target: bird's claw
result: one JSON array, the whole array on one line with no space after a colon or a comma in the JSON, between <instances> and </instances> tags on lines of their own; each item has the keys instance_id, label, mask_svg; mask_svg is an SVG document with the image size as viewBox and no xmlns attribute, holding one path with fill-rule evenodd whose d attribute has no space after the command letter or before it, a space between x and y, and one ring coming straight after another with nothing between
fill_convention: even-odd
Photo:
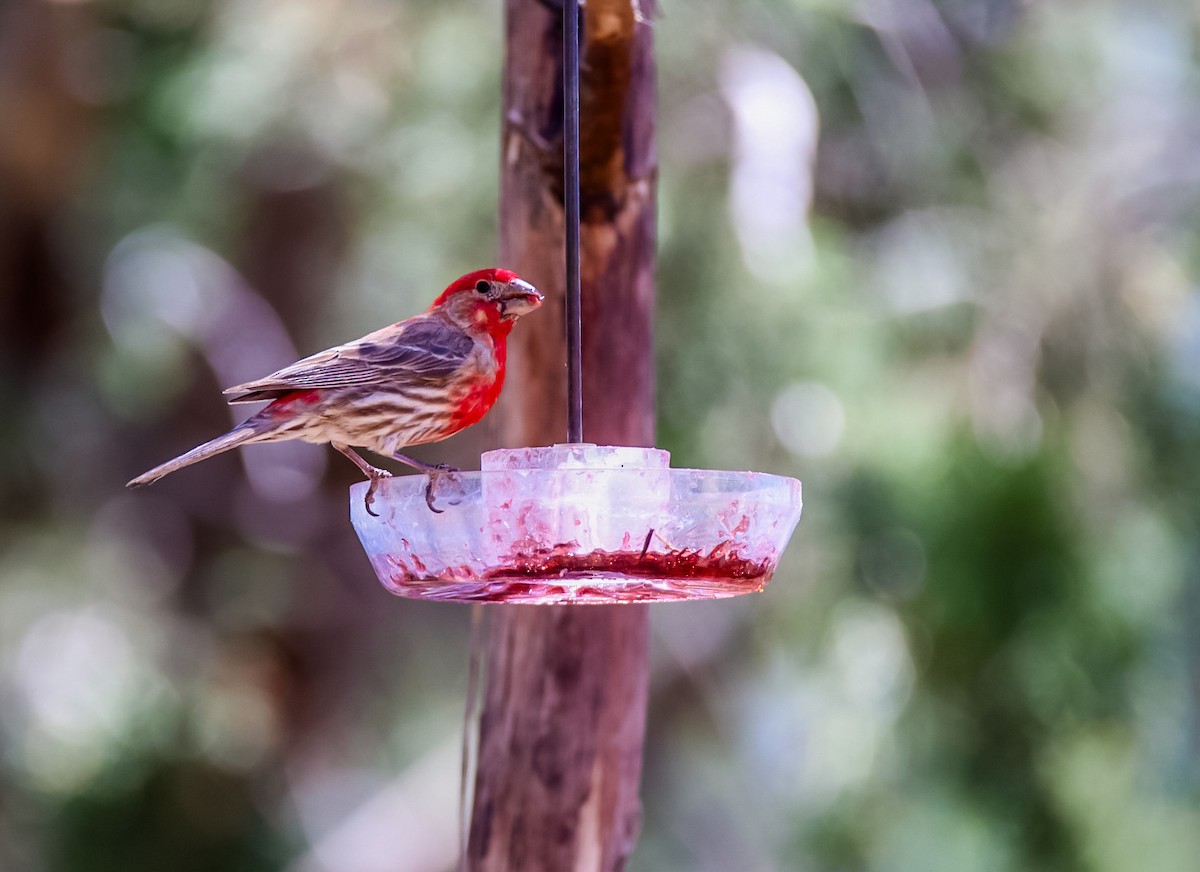
<instances>
[{"instance_id":1,"label":"bird's claw","mask_svg":"<svg viewBox=\"0 0 1200 872\"><path fill-rule=\"evenodd\" d=\"M391 473L384 470L376 469L369 477L370 484L364 498L364 506L367 513L374 517L379 517L379 514L373 511L372 507L374 500L374 496L380 481L384 478L391 478Z\"/></svg>"},{"instance_id":2,"label":"bird's claw","mask_svg":"<svg viewBox=\"0 0 1200 872\"><path fill-rule=\"evenodd\" d=\"M446 464L438 464L430 469L427 474L427 482L425 490L425 500L428 507L434 513L443 513L444 509L437 508L434 504L434 487L438 480L444 475L452 479L459 470ZM450 501L450 505L457 505L459 501Z\"/></svg>"}]
</instances>

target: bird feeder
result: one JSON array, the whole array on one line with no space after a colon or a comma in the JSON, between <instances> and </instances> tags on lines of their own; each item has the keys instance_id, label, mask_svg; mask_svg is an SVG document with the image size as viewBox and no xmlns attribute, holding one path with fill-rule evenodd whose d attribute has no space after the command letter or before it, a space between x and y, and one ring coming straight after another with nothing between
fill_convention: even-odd
<instances>
[{"instance_id":1,"label":"bird feeder","mask_svg":"<svg viewBox=\"0 0 1200 872\"><path fill-rule=\"evenodd\" d=\"M380 580L389 591L405 597L440 601L575 604L713 599L762 590L772 576L801 512L801 485L794 479L762 473L670 468L668 451L634 447L569 444L546 447L485 452L481 471L437 475L431 482L418 475L383 480L368 513L364 499L367 483L356 484L351 490L351 520Z\"/></svg>"},{"instance_id":2,"label":"bird feeder","mask_svg":"<svg viewBox=\"0 0 1200 872\"><path fill-rule=\"evenodd\" d=\"M366 481L351 487L351 521L380 580L392 593L418 599L464 602L579 604L713 599L762 590L771 578L801 512L801 486L798 480L762 473L670 468L666 450L583 443L580 271L579 8L570 1L563 8L563 197L566 271L567 445L486 452L479 471L388 478L379 484L368 507Z\"/></svg>"}]
</instances>

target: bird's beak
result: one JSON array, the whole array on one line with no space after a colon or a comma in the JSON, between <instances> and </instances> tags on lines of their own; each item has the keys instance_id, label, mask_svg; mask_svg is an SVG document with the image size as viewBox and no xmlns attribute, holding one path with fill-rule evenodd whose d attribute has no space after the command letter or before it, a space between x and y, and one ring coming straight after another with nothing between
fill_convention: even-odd
<instances>
[{"instance_id":1,"label":"bird's beak","mask_svg":"<svg viewBox=\"0 0 1200 872\"><path fill-rule=\"evenodd\" d=\"M531 312L540 306L544 299L542 294L530 284L520 279L514 279L506 284L499 298L502 304L504 316L510 318L514 318Z\"/></svg>"}]
</instances>

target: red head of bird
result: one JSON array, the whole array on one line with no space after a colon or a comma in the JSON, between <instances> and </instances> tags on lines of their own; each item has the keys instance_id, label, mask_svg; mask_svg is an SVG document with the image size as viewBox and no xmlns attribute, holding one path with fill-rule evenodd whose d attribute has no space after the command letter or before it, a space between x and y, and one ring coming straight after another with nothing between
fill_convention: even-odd
<instances>
[{"instance_id":1,"label":"red head of bird","mask_svg":"<svg viewBox=\"0 0 1200 872\"><path fill-rule=\"evenodd\" d=\"M494 340L506 338L517 318L532 311L542 304L543 297L534 287L509 270L500 268L489 268L468 273L450 284L430 307L430 311L439 310L469 334L488 333Z\"/></svg>"}]
</instances>

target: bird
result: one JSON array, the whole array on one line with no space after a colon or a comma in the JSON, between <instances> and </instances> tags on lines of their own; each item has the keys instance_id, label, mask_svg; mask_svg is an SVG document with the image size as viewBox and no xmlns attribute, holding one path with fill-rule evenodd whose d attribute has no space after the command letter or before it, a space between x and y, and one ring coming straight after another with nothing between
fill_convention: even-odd
<instances>
[{"instance_id":1,"label":"bird","mask_svg":"<svg viewBox=\"0 0 1200 872\"><path fill-rule=\"evenodd\" d=\"M517 319L537 309L544 299L540 291L508 269L491 268L472 271L455 280L422 313L308 357L264 377L224 390L229 404L268 401L268 405L227 432L128 481L129 489L148 485L173 472L242 445L291 440L330 445L353 462L371 482L365 497L366 510L373 515L373 498L380 481L392 474L371 464L353 449L361 448L404 463L430 476L425 500L433 511L432 489L436 475L456 471L445 465L429 465L400 453L405 447L437 442L480 421L499 398L505 379L508 337Z\"/></svg>"}]
</instances>

